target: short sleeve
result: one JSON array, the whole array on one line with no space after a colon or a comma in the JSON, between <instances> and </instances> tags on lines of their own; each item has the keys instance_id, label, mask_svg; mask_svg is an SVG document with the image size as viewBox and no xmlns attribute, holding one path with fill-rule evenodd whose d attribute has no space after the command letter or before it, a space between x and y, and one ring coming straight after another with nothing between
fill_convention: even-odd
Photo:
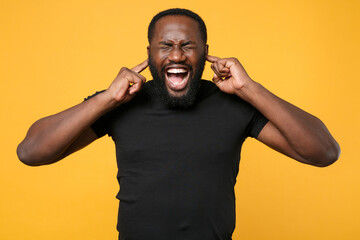
<instances>
[{"instance_id":1,"label":"short sleeve","mask_svg":"<svg viewBox=\"0 0 360 240\"><path fill-rule=\"evenodd\" d=\"M108 121L109 117L108 114L106 114L104 115L98 119L90 126L93 131L94 131L98 138L102 137L107 134L108 134L108 130L107 125L108 127ZM86 101L95 96L105 91L106 90L101 90L103 91L98 91L94 94L84 99L84 101Z\"/></svg>"},{"instance_id":2,"label":"short sleeve","mask_svg":"<svg viewBox=\"0 0 360 240\"><path fill-rule=\"evenodd\" d=\"M259 134L268 121L269 120L258 111L256 110L253 117L250 122L248 128L248 136L255 138L257 138Z\"/></svg>"}]
</instances>

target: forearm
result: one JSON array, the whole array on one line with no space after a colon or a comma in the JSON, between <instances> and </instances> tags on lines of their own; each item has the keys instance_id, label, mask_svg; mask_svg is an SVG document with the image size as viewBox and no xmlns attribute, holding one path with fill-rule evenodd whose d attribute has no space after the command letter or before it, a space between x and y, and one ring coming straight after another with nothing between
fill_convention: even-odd
<instances>
[{"instance_id":1,"label":"forearm","mask_svg":"<svg viewBox=\"0 0 360 240\"><path fill-rule=\"evenodd\" d=\"M80 149L95 140L96 136L93 131L89 128L91 124L107 112L122 104L131 100L141 88L146 79L139 73L145 69L148 65L148 59L131 69L123 67L120 71L107 90L78 105L57 114L41 119L33 124L30 128L24 140L19 145L17 149L17 153L20 160L26 164L35 166L55 162L71 153Z\"/></svg>"},{"instance_id":2,"label":"forearm","mask_svg":"<svg viewBox=\"0 0 360 240\"><path fill-rule=\"evenodd\" d=\"M112 101L110 99L106 94L102 93L95 96L87 101L84 102L57 114L40 119L31 126L24 140L19 145L17 151L20 160L26 164L31 165L40 165L55 161L93 122L113 107Z\"/></svg>"},{"instance_id":3,"label":"forearm","mask_svg":"<svg viewBox=\"0 0 360 240\"><path fill-rule=\"evenodd\" d=\"M258 83L250 80L248 85L244 86L241 91L237 91L237 95L250 103L257 109L281 132L295 152L314 165L319 164L321 165L330 163L334 161L338 158L340 149L339 146L323 123L318 118L283 100L273 94Z\"/></svg>"},{"instance_id":4,"label":"forearm","mask_svg":"<svg viewBox=\"0 0 360 240\"><path fill-rule=\"evenodd\" d=\"M332 163L338 159L340 153L340 149L338 144L321 121L315 117L279 98L257 83L250 78L241 64L236 58L220 58L208 55L207 60L212 63L211 66L215 74L213 78L214 83L224 92L231 94L235 94L242 99L250 103L267 118L271 122L259 134L258 139L267 145L293 158L302 162L318 166L326 166Z\"/></svg>"}]
</instances>

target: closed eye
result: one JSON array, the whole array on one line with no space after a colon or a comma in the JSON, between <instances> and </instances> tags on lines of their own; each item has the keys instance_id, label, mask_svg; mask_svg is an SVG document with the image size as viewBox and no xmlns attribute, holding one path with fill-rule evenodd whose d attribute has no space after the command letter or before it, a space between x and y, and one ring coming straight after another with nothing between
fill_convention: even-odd
<instances>
[{"instance_id":1,"label":"closed eye","mask_svg":"<svg viewBox=\"0 0 360 240\"><path fill-rule=\"evenodd\" d=\"M166 42L160 42L160 47L158 48L162 49L166 49L165 50L170 48L174 45L172 43Z\"/></svg>"},{"instance_id":2,"label":"closed eye","mask_svg":"<svg viewBox=\"0 0 360 240\"><path fill-rule=\"evenodd\" d=\"M189 41L190 42L186 42L182 44L181 43L181 47L184 49L195 49L196 47L196 46L195 42Z\"/></svg>"},{"instance_id":3,"label":"closed eye","mask_svg":"<svg viewBox=\"0 0 360 240\"><path fill-rule=\"evenodd\" d=\"M186 50L187 49L195 49L196 47L196 43L192 41L187 41L189 42L185 42L180 45L181 48ZM159 48L165 50L167 50L173 47L174 45L174 44L170 42L166 42L162 41L163 42L159 42Z\"/></svg>"}]
</instances>

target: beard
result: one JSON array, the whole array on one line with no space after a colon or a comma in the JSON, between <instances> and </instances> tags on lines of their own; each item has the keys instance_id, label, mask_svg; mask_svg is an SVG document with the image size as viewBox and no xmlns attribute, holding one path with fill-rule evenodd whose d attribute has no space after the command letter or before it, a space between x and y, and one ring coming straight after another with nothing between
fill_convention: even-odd
<instances>
[{"instance_id":1,"label":"beard","mask_svg":"<svg viewBox=\"0 0 360 240\"><path fill-rule=\"evenodd\" d=\"M206 60L205 53L200 58L199 63L199 67L193 71L192 65L183 64L188 67L191 73L189 77L190 85L188 91L184 95L177 97L170 94L167 89L165 82L165 70L166 64L161 70L161 74L157 70L154 64L150 55L148 60L150 72L151 72L155 86L155 93L159 96L161 100L167 107L172 108L188 108L193 105L197 96L199 90L201 78L202 76Z\"/></svg>"}]
</instances>

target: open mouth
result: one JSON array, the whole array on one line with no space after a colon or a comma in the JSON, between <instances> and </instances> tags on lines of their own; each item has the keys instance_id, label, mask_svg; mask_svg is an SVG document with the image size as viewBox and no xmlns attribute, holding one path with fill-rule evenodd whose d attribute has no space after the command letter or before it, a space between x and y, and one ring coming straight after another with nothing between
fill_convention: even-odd
<instances>
[{"instance_id":1,"label":"open mouth","mask_svg":"<svg viewBox=\"0 0 360 240\"><path fill-rule=\"evenodd\" d=\"M190 71L185 67L169 66L171 67L166 68L165 75L166 81L169 88L174 91L180 91L185 89L188 83L190 74Z\"/></svg>"}]
</instances>

